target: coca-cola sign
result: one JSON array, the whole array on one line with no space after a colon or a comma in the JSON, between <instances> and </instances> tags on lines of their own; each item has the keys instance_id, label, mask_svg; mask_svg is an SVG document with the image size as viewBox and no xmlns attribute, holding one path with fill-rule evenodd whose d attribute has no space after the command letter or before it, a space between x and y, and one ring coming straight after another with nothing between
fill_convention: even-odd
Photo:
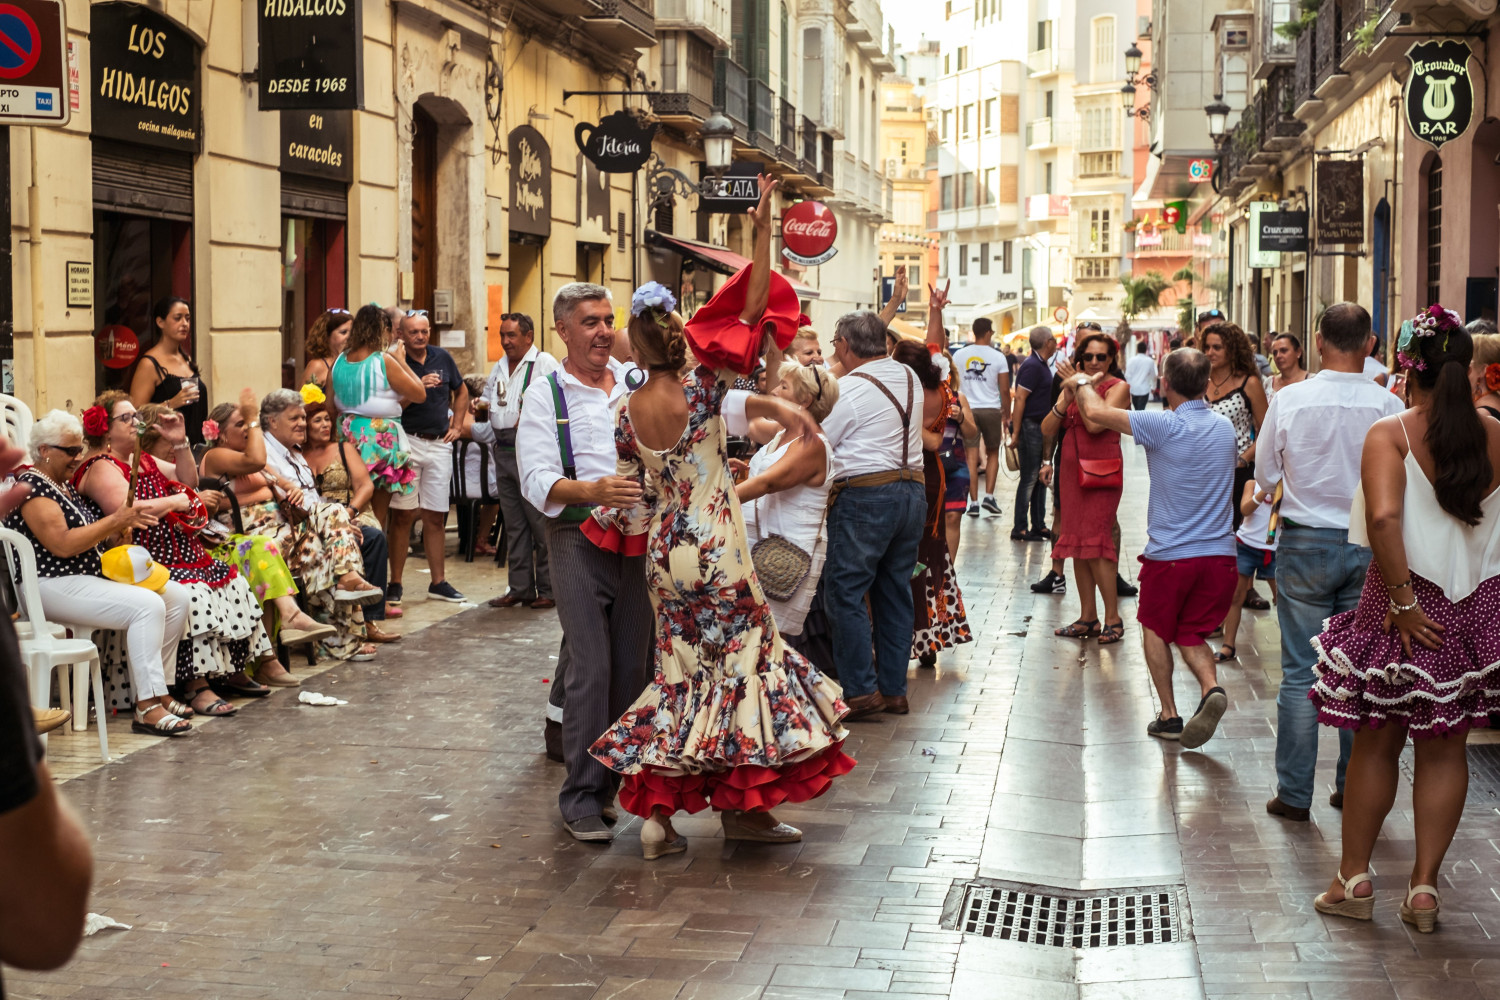
<instances>
[{"instance_id":1,"label":"coca-cola sign","mask_svg":"<svg viewBox=\"0 0 1500 1000\"><path fill-rule=\"evenodd\" d=\"M802 201L782 212L783 257L803 266L816 266L832 258L838 251L832 246L837 237L837 223L833 212L823 203L815 201Z\"/></svg>"}]
</instances>

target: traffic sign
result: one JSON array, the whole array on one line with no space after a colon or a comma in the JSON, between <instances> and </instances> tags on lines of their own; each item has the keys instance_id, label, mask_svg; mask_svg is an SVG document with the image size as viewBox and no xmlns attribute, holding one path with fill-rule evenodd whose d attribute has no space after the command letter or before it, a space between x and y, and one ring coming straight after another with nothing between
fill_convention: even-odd
<instances>
[{"instance_id":1,"label":"traffic sign","mask_svg":"<svg viewBox=\"0 0 1500 1000\"><path fill-rule=\"evenodd\" d=\"M0 125L65 125L72 111L67 95L67 58L65 12L62 0L6 0L0 3Z\"/></svg>"}]
</instances>

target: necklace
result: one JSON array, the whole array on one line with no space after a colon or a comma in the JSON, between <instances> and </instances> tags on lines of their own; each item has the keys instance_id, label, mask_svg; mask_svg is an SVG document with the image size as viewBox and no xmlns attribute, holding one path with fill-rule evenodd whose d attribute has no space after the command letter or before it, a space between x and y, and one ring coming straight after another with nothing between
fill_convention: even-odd
<instances>
[{"instance_id":1,"label":"necklace","mask_svg":"<svg viewBox=\"0 0 1500 1000\"><path fill-rule=\"evenodd\" d=\"M1221 379L1216 381L1211 378L1210 382L1216 389L1224 385L1232 376L1234 372L1230 371Z\"/></svg>"}]
</instances>

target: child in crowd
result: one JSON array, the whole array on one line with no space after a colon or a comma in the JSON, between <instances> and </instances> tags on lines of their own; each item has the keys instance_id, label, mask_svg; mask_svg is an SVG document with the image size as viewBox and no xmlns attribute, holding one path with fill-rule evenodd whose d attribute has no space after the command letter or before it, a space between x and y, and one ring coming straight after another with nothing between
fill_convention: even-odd
<instances>
[{"instance_id":1,"label":"child in crowd","mask_svg":"<svg viewBox=\"0 0 1500 1000\"><path fill-rule=\"evenodd\" d=\"M1255 578L1269 583L1274 603L1276 598L1275 569L1276 542L1271 530L1273 497L1258 488L1253 479L1245 483L1243 494L1239 499L1243 521L1236 538L1238 581L1234 598L1223 628L1224 642L1214 659L1221 662L1236 658L1235 640L1241 617L1243 601Z\"/></svg>"}]
</instances>

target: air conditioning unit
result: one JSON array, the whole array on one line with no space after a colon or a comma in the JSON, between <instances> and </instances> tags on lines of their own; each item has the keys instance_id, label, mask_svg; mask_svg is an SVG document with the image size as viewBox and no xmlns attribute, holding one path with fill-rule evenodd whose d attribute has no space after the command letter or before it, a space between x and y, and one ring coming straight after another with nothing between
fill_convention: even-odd
<instances>
[{"instance_id":1,"label":"air conditioning unit","mask_svg":"<svg viewBox=\"0 0 1500 1000\"><path fill-rule=\"evenodd\" d=\"M897 157L887 157L885 164L885 176L893 178L899 176L899 171L901 160Z\"/></svg>"}]
</instances>

